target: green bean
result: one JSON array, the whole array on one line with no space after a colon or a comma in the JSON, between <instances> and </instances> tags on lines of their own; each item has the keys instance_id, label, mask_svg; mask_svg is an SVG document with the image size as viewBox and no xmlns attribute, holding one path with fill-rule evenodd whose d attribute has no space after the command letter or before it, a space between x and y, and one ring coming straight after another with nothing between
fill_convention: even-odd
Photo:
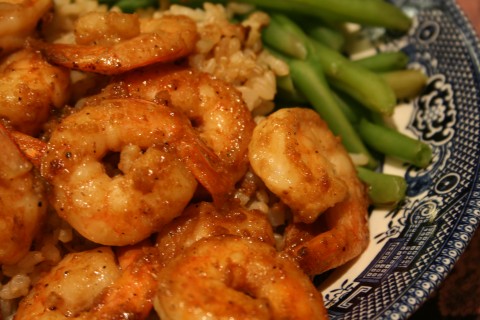
<instances>
[{"instance_id":1,"label":"green bean","mask_svg":"<svg viewBox=\"0 0 480 320\"><path fill-rule=\"evenodd\" d=\"M107 0L99 0L99 3L107 4L109 6L115 6L119 7L122 11L122 12L131 13L135 12L138 9L143 8L154 7L158 5L158 1L154 0L134 0L136 1L128 0L121 0L117 1Z\"/></svg>"},{"instance_id":2,"label":"green bean","mask_svg":"<svg viewBox=\"0 0 480 320\"><path fill-rule=\"evenodd\" d=\"M336 88L350 95L366 107L374 111L382 114L391 115L396 104L396 97L394 92L382 77L369 70L357 65L340 53L325 46L312 38L310 42L314 47L317 55L322 58L319 61L324 69L330 83Z\"/></svg>"},{"instance_id":3,"label":"green bean","mask_svg":"<svg viewBox=\"0 0 480 320\"><path fill-rule=\"evenodd\" d=\"M308 53L308 56L317 56L322 58L316 61L321 65L328 78L329 83L353 97L372 110L388 115L392 114L394 106L396 105L396 98L392 89L382 77L354 63L340 53L324 45L317 41L306 36L302 30L293 20L282 14L276 14L272 20L276 21L269 26L270 32L262 34L262 38L265 43L270 44L277 50L283 54L298 58L303 58L292 54L288 47L278 44L278 37L270 38L271 34L287 34L297 39L296 44L303 47L303 51Z\"/></svg>"},{"instance_id":4,"label":"green bean","mask_svg":"<svg viewBox=\"0 0 480 320\"><path fill-rule=\"evenodd\" d=\"M374 55L362 59L354 60L354 63L372 71L377 72L384 72L396 70L405 69L407 65L408 61L408 56L404 52L400 51L396 51L392 52L381 52Z\"/></svg>"},{"instance_id":5,"label":"green bean","mask_svg":"<svg viewBox=\"0 0 480 320\"><path fill-rule=\"evenodd\" d=\"M364 25L378 26L401 31L406 31L410 28L412 21L402 10L387 1L371 0L365 0L361 1L357 0L239 0L238 2L248 3L265 9L287 13L292 13L301 14L340 21L344 21L358 23ZM189 5L189 0L171 0L171 3ZM213 0L210 2L222 3L226 3L228 0Z\"/></svg>"},{"instance_id":6,"label":"green bean","mask_svg":"<svg viewBox=\"0 0 480 320\"><path fill-rule=\"evenodd\" d=\"M367 191L370 199L373 205L392 206L397 204L405 198L407 188L407 184L404 178L399 176L376 172L362 167L357 167L358 176L367 186Z\"/></svg>"},{"instance_id":7,"label":"green bean","mask_svg":"<svg viewBox=\"0 0 480 320\"><path fill-rule=\"evenodd\" d=\"M432 158L432 151L428 145L418 140L409 137L397 131L380 125L374 124L363 118L356 128L363 141L373 149L381 153L414 165L421 168L425 168L430 162Z\"/></svg>"},{"instance_id":8,"label":"green bean","mask_svg":"<svg viewBox=\"0 0 480 320\"><path fill-rule=\"evenodd\" d=\"M307 32L308 36L316 40L332 49L337 51L341 51L345 44L345 38L341 32L325 26L321 26L317 25L318 26L314 26L308 27Z\"/></svg>"},{"instance_id":9,"label":"green bean","mask_svg":"<svg viewBox=\"0 0 480 320\"><path fill-rule=\"evenodd\" d=\"M304 104L308 102L302 93L297 90L290 75L285 76L276 78L277 84L277 92L276 99L292 103Z\"/></svg>"},{"instance_id":10,"label":"green bean","mask_svg":"<svg viewBox=\"0 0 480 320\"><path fill-rule=\"evenodd\" d=\"M390 117L386 117L378 113L373 112L369 112L367 119L373 123L374 124L388 128L394 130L396 130L394 125L393 122Z\"/></svg>"},{"instance_id":11,"label":"green bean","mask_svg":"<svg viewBox=\"0 0 480 320\"><path fill-rule=\"evenodd\" d=\"M377 162L370 153L362 141L352 125L341 111L339 106L329 87L321 69L320 65L309 60L305 61L294 59L288 61L290 68L290 74L296 86L310 102L313 107L328 124L334 134L341 137L343 144L350 153L366 155L368 159L368 168L374 168L377 166Z\"/></svg>"},{"instance_id":12,"label":"green bean","mask_svg":"<svg viewBox=\"0 0 480 320\"><path fill-rule=\"evenodd\" d=\"M354 125L358 124L360 121L365 115L363 110L357 108L351 104L346 99L345 100L343 95L333 92L333 95L336 100L338 105L349 121L351 123Z\"/></svg>"},{"instance_id":13,"label":"green bean","mask_svg":"<svg viewBox=\"0 0 480 320\"><path fill-rule=\"evenodd\" d=\"M365 118L375 124L387 127L393 129L393 125L387 120L391 118L370 110L366 108L357 101L346 94L345 93L336 91L337 96L342 100L344 104L348 106L352 110L351 112L355 113L357 117L356 118L354 124L358 124L361 118Z\"/></svg>"},{"instance_id":14,"label":"green bean","mask_svg":"<svg viewBox=\"0 0 480 320\"><path fill-rule=\"evenodd\" d=\"M418 70L410 69L400 70L392 71L385 73L380 74L386 81L395 93L397 99L411 99L419 95L424 88L429 78L422 72Z\"/></svg>"},{"instance_id":15,"label":"green bean","mask_svg":"<svg viewBox=\"0 0 480 320\"><path fill-rule=\"evenodd\" d=\"M307 56L307 41L306 36L303 35L303 31L298 26L285 16L281 14L270 14L270 23L262 32L262 39L266 45L280 52L299 59L305 59Z\"/></svg>"},{"instance_id":16,"label":"green bean","mask_svg":"<svg viewBox=\"0 0 480 320\"><path fill-rule=\"evenodd\" d=\"M357 1L347 0L300 0L296 1L288 0L284 1L295 2L300 6L308 4L316 8L320 14L327 17L330 15L337 20L358 23L364 25L379 26L403 31L407 31L411 25L411 19L397 7L386 1L370 0ZM313 14L307 9L302 12L308 14Z\"/></svg>"}]
</instances>

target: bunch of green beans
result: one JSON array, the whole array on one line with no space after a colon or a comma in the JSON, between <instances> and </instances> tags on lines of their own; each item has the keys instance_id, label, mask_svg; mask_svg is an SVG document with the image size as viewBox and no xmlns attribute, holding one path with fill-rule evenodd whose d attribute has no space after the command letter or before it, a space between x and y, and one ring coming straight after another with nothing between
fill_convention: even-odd
<instances>
[{"instance_id":1,"label":"bunch of green beans","mask_svg":"<svg viewBox=\"0 0 480 320\"><path fill-rule=\"evenodd\" d=\"M426 84L427 77L419 71L407 69L408 58L403 52L386 52L358 60L350 60L342 51L347 40L338 26L346 22L358 23L364 26L374 26L404 32L410 28L412 20L398 8L382 0L238 0L236 1L254 5L270 14L271 20L269 26L264 29L262 35L264 44L270 52L286 62L290 68L290 75L277 79L278 100L313 107L328 124L333 133L340 137L348 152L363 156L365 163L357 167L359 177L368 187L369 195L374 205L396 205L404 199L407 186L403 177L377 172L379 159L384 156L392 157L421 168L425 167L431 162L432 152L428 145L394 130L385 123L384 118L392 115L398 100L415 98ZM151 4L153 0L99 0L111 5L119 6L123 11L131 12ZM204 1L194 0L171 0L170 3L192 6L201 6ZM229 0L210 0L209 2L226 4Z\"/></svg>"}]
</instances>

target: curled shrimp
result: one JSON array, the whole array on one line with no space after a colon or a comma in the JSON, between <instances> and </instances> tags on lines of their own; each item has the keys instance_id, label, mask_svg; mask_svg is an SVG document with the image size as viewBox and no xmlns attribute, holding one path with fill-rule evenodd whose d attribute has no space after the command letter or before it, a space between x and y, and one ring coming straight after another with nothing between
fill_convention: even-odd
<instances>
[{"instance_id":1,"label":"curled shrimp","mask_svg":"<svg viewBox=\"0 0 480 320\"><path fill-rule=\"evenodd\" d=\"M159 272L159 286L154 301L154 307L161 319L290 319L326 319L327 315L321 296L309 279L291 260L284 258L270 245L263 242L242 238L238 236L226 235L205 238L196 242L173 260Z\"/></svg>"},{"instance_id":2,"label":"curled shrimp","mask_svg":"<svg viewBox=\"0 0 480 320\"><path fill-rule=\"evenodd\" d=\"M211 77L210 75L187 68L171 66L163 66L158 68L150 67L123 75L115 79L113 83L106 87L97 98L114 96L140 98L171 106L182 110L190 120L195 129L199 132L201 138L224 163L229 176L233 179L232 184L239 180L245 173L248 167L248 161L247 150L254 126L251 114L242 99L240 94L236 89L225 82ZM218 184L214 181L211 187L213 191Z\"/></svg>"},{"instance_id":3,"label":"curled shrimp","mask_svg":"<svg viewBox=\"0 0 480 320\"><path fill-rule=\"evenodd\" d=\"M26 38L31 35L40 19L53 7L53 0L2 0L0 3L0 55L6 52L10 52L23 46Z\"/></svg>"},{"instance_id":4,"label":"curled shrimp","mask_svg":"<svg viewBox=\"0 0 480 320\"><path fill-rule=\"evenodd\" d=\"M328 128L327 124L312 110L298 108L281 110L266 120L264 125L260 124L259 131L270 127L270 131L262 132L261 139L269 138L271 143L277 145L276 151L285 150L296 157L291 160L286 156L270 153L273 159L271 164L274 168L279 167L281 174L271 175L273 168L257 167L256 171L266 184L272 180L276 183L281 185L283 181L288 186L292 177L284 174L283 168L289 166L300 167L309 162L300 163L295 159L307 159L311 156L323 155L325 162L310 161L310 166L314 165L325 168L333 177L320 180L326 182L339 179L339 185L347 187L345 196L342 190L342 196L337 198L333 194L335 201L328 199L330 194L327 190L325 195L319 193L320 200L305 196L306 189L314 187L318 184L309 184L311 180L310 174L305 173L297 179L298 189L292 184L288 190L289 194L298 192L304 202L315 201L329 201L326 211L312 223L298 222L288 226L285 231L285 251L297 261L305 272L310 275L318 274L341 265L359 255L367 247L369 236L367 220L369 202L364 185L359 181L355 168L347 152L338 140ZM258 144L258 137L254 132L252 155L255 164L260 158L258 148L267 144ZM289 149L283 147L288 145L294 146L300 151L298 155ZM297 201L292 204L286 203L293 206L293 211L298 210ZM275 139L282 136L285 141ZM285 199L280 192L279 197ZM261 164L265 167L265 160ZM314 210L320 210L321 206ZM332 185L328 182L326 186Z\"/></svg>"},{"instance_id":5,"label":"curled shrimp","mask_svg":"<svg viewBox=\"0 0 480 320\"><path fill-rule=\"evenodd\" d=\"M118 255L118 259L110 247L101 247L86 251L67 254L61 261L46 274L41 277L26 297L21 300L14 320L31 319L145 319L153 308L152 300L157 286L156 275L158 271L158 264L156 258L156 250L145 245L139 245L134 247L122 248L123 252Z\"/></svg>"},{"instance_id":6,"label":"curled shrimp","mask_svg":"<svg viewBox=\"0 0 480 320\"><path fill-rule=\"evenodd\" d=\"M62 108L69 97L69 88L70 80L68 70L55 66L51 65L44 59L40 53L29 49L23 49L10 55L3 60L0 65L0 76L2 80L0 87L0 118L6 119L14 129L27 134L34 135L39 133L50 114L52 108Z\"/></svg>"},{"instance_id":7,"label":"curled shrimp","mask_svg":"<svg viewBox=\"0 0 480 320\"><path fill-rule=\"evenodd\" d=\"M0 264L13 264L19 261L29 250L33 239L40 227L42 220L46 213L46 200L43 186L34 172L32 164L25 158L17 146L13 141L9 132L0 123L0 145L3 147L0 156Z\"/></svg>"},{"instance_id":8,"label":"curled shrimp","mask_svg":"<svg viewBox=\"0 0 480 320\"><path fill-rule=\"evenodd\" d=\"M50 62L72 69L109 75L122 73L133 69L160 62L171 62L186 56L193 51L198 36L197 34L195 22L186 16L176 15L165 15L157 19L138 19L135 15L113 12L97 13L84 19L90 24L79 31L78 26L76 37L82 44L71 44L49 43L31 40L31 44L42 51ZM90 44L93 30L103 30L102 35L98 44ZM119 22L128 25L124 29L117 26Z\"/></svg>"},{"instance_id":9,"label":"curled shrimp","mask_svg":"<svg viewBox=\"0 0 480 320\"><path fill-rule=\"evenodd\" d=\"M209 175L210 164L203 153L204 149L196 133L182 114L164 106L143 100L131 99L102 100L98 104L86 106L62 120L51 135L41 167L42 174L52 186L51 203L61 217L67 220L78 232L91 241L107 245L121 245L132 244L144 239L161 228L181 213L191 199L197 187L197 182L192 172L202 178ZM218 184L222 184L221 177L216 179Z\"/></svg>"},{"instance_id":10,"label":"curled shrimp","mask_svg":"<svg viewBox=\"0 0 480 320\"><path fill-rule=\"evenodd\" d=\"M337 167L349 166L351 162L343 157L343 153L339 154L341 142L329 133L327 126L313 110L299 108L290 108L288 109L281 109L271 114L255 128L249 148L249 159L253 170L262 180L268 188L290 207L293 212L295 221L310 223L316 220L319 215L328 208L343 200L347 194L347 182L337 171Z\"/></svg>"},{"instance_id":11,"label":"curled shrimp","mask_svg":"<svg viewBox=\"0 0 480 320\"><path fill-rule=\"evenodd\" d=\"M174 220L161 230L157 237L156 245L159 249L162 261L168 262L198 240L211 236L215 236L228 234L237 235L245 238L257 240L274 246L275 241L272 228L265 214L256 210L248 210L233 202L227 204L223 207L219 208L211 203L207 202L193 204L186 208L182 215Z\"/></svg>"}]
</instances>

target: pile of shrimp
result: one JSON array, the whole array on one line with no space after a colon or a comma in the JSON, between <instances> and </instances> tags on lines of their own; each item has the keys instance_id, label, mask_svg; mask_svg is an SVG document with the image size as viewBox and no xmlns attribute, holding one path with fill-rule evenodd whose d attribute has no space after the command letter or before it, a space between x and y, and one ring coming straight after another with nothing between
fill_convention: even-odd
<instances>
[{"instance_id":1,"label":"pile of shrimp","mask_svg":"<svg viewBox=\"0 0 480 320\"><path fill-rule=\"evenodd\" d=\"M0 144L3 150L0 154L0 319L225 319L328 319L321 294L311 281L314 276L342 265L360 255L368 244L367 210L369 202L349 155L318 114L309 109L296 107L283 108L255 119L239 89L226 79L195 68L189 63L205 45L208 28L200 29L195 21L185 15L166 12L149 18L115 11L93 12L80 16L74 28L75 43L59 43L49 40L42 32L55 12L54 2L47 0L0 1ZM246 38L251 27L231 24L230 33ZM82 81L72 81L77 74L83 75Z\"/></svg>"}]
</instances>

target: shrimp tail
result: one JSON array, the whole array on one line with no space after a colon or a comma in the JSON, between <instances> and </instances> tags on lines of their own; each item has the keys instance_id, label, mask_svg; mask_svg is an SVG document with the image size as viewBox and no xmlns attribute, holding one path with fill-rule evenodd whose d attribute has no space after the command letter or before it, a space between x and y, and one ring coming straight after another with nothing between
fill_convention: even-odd
<instances>
[{"instance_id":1,"label":"shrimp tail","mask_svg":"<svg viewBox=\"0 0 480 320\"><path fill-rule=\"evenodd\" d=\"M47 144L39 139L22 133L18 131L11 131L11 139L16 143L20 150L27 159L33 164L35 168L39 169L41 166L41 161L47 150Z\"/></svg>"},{"instance_id":2,"label":"shrimp tail","mask_svg":"<svg viewBox=\"0 0 480 320\"><path fill-rule=\"evenodd\" d=\"M21 156L23 160L31 163L35 168L39 169L41 165L41 161L47 149L47 144L39 139L15 130L8 128L1 123L0 124L0 133L4 134L15 146L19 152L19 156Z\"/></svg>"},{"instance_id":3,"label":"shrimp tail","mask_svg":"<svg viewBox=\"0 0 480 320\"><path fill-rule=\"evenodd\" d=\"M198 141L195 143L189 143L184 141L180 142L181 155L186 159L186 165L199 182L211 195L214 201L218 206L222 206L227 200L229 194L234 190L235 182L228 173L224 169L224 167L217 155L197 137L192 138Z\"/></svg>"}]
</instances>

